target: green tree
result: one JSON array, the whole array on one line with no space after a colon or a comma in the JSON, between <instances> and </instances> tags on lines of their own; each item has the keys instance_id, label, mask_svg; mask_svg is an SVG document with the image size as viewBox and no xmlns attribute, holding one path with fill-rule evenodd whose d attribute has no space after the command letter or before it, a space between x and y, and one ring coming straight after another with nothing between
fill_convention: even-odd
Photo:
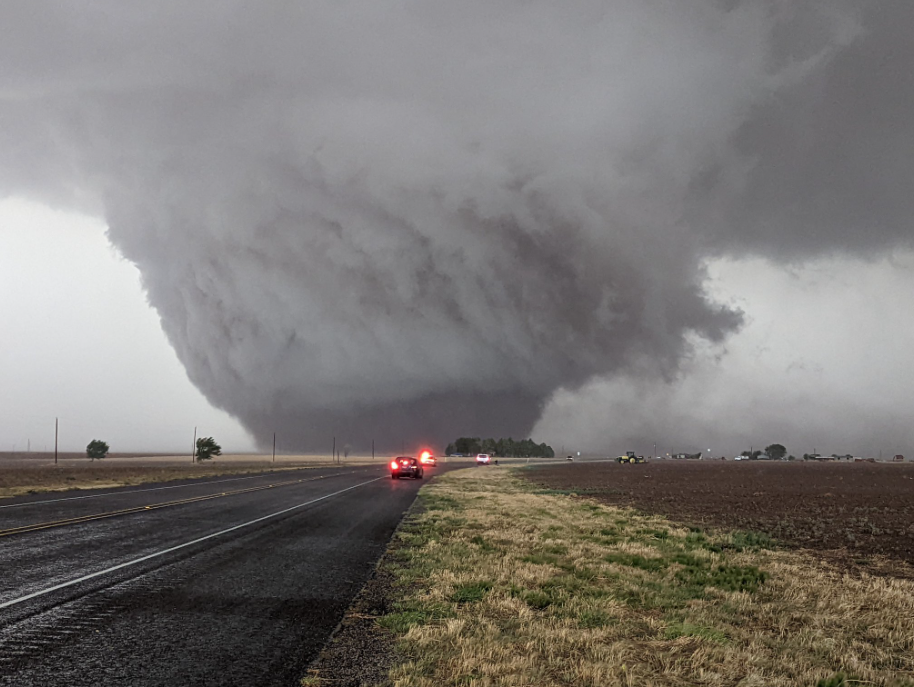
<instances>
[{"instance_id":1,"label":"green tree","mask_svg":"<svg viewBox=\"0 0 914 687\"><path fill-rule=\"evenodd\" d=\"M196 460L201 461L208 460L215 456L221 455L221 446L216 443L212 437L202 437L197 439L196 444Z\"/></svg>"},{"instance_id":2,"label":"green tree","mask_svg":"<svg viewBox=\"0 0 914 687\"><path fill-rule=\"evenodd\" d=\"M473 438L469 437L460 437L455 442L455 452L462 454L465 456L477 454L481 452L480 441L478 437Z\"/></svg>"},{"instance_id":3,"label":"green tree","mask_svg":"<svg viewBox=\"0 0 914 687\"><path fill-rule=\"evenodd\" d=\"M87 446L86 452L88 457L92 460L105 458L110 448L106 442L95 439L94 438Z\"/></svg>"},{"instance_id":4,"label":"green tree","mask_svg":"<svg viewBox=\"0 0 914 687\"><path fill-rule=\"evenodd\" d=\"M536 457L555 458L555 453L552 447L544 443L538 445L530 438L516 441L511 438L487 438L483 440L477 438L462 437L447 446L446 455L457 453L467 456L484 453L500 457Z\"/></svg>"},{"instance_id":5,"label":"green tree","mask_svg":"<svg viewBox=\"0 0 914 687\"><path fill-rule=\"evenodd\" d=\"M773 443L765 448L765 451L772 460L781 460L787 453L785 446L777 443Z\"/></svg>"}]
</instances>

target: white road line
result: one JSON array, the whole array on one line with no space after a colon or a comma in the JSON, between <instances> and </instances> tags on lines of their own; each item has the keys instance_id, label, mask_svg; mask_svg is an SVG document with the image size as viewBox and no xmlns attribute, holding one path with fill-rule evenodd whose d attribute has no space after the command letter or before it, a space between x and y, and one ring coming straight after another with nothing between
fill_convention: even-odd
<instances>
[{"instance_id":1,"label":"white road line","mask_svg":"<svg viewBox=\"0 0 914 687\"><path fill-rule=\"evenodd\" d=\"M6 608L43 595L134 565L208 540L298 509L321 501L385 478L379 477L282 510L196 539L101 570L15 599L0 603L0 609Z\"/></svg>"},{"instance_id":2,"label":"white road line","mask_svg":"<svg viewBox=\"0 0 914 687\"><path fill-rule=\"evenodd\" d=\"M114 495L131 494L163 490L222 483L264 477L271 473L261 473L255 475L204 482L199 482L188 484L164 486L152 488L129 490L125 490L104 493L44 500L23 502L11 504L0 505L0 509L4 509L34 505L95 498ZM303 469L316 469L314 468L300 468Z\"/></svg>"}]
</instances>

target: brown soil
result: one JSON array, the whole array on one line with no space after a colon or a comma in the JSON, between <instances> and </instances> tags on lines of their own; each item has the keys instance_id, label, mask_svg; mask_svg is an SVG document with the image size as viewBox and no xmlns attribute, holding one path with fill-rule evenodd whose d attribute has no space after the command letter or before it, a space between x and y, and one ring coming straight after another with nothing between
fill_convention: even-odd
<instances>
[{"instance_id":1,"label":"brown soil","mask_svg":"<svg viewBox=\"0 0 914 687\"><path fill-rule=\"evenodd\" d=\"M867 565L874 573L888 567L907 576L914 567L914 464L767 463L763 462L726 463L681 461L658 461L642 465L620 465L613 463L582 463L534 468L523 472L527 478L546 488L574 491L610 504L634 507L641 511L659 514L689 525L764 532L783 543L817 550L834 562L850 568Z\"/></svg>"}]
</instances>

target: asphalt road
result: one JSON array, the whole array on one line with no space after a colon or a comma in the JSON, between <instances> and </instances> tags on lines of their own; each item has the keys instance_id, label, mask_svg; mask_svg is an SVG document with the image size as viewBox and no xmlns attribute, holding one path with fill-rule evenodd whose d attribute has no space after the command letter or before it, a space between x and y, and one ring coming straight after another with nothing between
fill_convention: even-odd
<instances>
[{"instance_id":1,"label":"asphalt road","mask_svg":"<svg viewBox=\"0 0 914 687\"><path fill-rule=\"evenodd\" d=\"M116 490L0 501L0 686L87 686L296 685L310 660L316 655L369 575L423 480L391 480L384 464L375 466L314 469L241 478L223 478L181 485L152 485ZM458 466L440 466L427 471L427 476Z\"/></svg>"}]
</instances>

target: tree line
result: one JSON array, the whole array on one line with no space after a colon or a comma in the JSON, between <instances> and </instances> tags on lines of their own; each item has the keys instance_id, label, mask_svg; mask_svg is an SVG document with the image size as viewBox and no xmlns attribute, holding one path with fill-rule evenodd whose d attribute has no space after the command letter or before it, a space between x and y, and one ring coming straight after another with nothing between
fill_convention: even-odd
<instances>
[{"instance_id":1,"label":"tree line","mask_svg":"<svg viewBox=\"0 0 914 687\"><path fill-rule=\"evenodd\" d=\"M556 457L553 448L545 443L538 444L529 438L517 441L509 437L497 439L491 438L481 439L477 437L462 437L447 445L445 453L448 457L456 454L469 455L474 455L482 453L500 457L515 457L526 458L530 457L551 458Z\"/></svg>"},{"instance_id":2,"label":"tree line","mask_svg":"<svg viewBox=\"0 0 914 687\"><path fill-rule=\"evenodd\" d=\"M782 460L787 453L786 447L778 443L774 443L766 447L764 451L764 455L767 455L770 460ZM754 451L744 451L740 454L752 460L757 460L763 453L762 451L756 450ZM789 456L789 460L794 460L793 455Z\"/></svg>"}]
</instances>

